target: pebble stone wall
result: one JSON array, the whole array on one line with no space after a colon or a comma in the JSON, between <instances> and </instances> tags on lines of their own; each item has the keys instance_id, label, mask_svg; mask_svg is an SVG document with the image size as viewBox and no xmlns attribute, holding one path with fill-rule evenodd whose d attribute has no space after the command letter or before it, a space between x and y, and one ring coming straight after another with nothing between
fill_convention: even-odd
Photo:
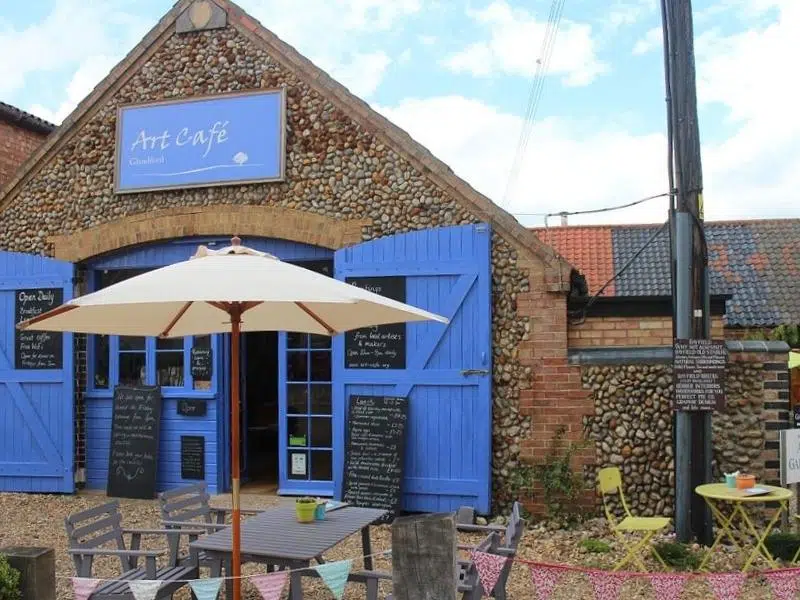
<instances>
[{"instance_id":1,"label":"pebble stone wall","mask_svg":"<svg viewBox=\"0 0 800 600\"><path fill-rule=\"evenodd\" d=\"M338 219L370 219L372 224L362 228L363 240L430 227L472 223L476 221L457 201L415 169L398 153L346 116L343 111L311 88L233 28L171 36L112 97L85 122L81 128L33 178L23 185L14 201L0 212L0 249L52 254L50 236L70 234L143 212L172 207L241 204L277 206L321 214ZM285 86L287 95L287 156L285 182L118 195L113 194L114 143L117 105L281 86ZM517 267L517 252L496 234L492 246L494 369L494 499L502 498L507 468L518 460L520 439L528 435L529 421L518 413L520 383L530 379L530 369L521 365L516 347L529 331L528 319L517 315L516 295L529 291L528 273Z\"/></svg>"}]
</instances>

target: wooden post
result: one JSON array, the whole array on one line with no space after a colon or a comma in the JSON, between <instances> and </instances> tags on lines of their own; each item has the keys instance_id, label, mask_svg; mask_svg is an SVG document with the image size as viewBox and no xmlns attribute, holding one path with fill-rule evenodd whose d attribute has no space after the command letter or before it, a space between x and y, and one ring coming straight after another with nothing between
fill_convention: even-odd
<instances>
[{"instance_id":1,"label":"wooden post","mask_svg":"<svg viewBox=\"0 0 800 600\"><path fill-rule=\"evenodd\" d=\"M457 544L454 515L448 514L402 517L395 520L392 526L392 550L393 596L394 600L456 600L456 579Z\"/></svg>"},{"instance_id":2,"label":"wooden post","mask_svg":"<svg viewBox=\"0 0 800 600\"><path fill-rule=\"evenodd\" d=\"M21 576L20 581L22 600L55 600L55 554L53 548L35 547L8 547L0 549L0 553L6 556L11 567L19 571Z\"/></svg>"}]
</instances>

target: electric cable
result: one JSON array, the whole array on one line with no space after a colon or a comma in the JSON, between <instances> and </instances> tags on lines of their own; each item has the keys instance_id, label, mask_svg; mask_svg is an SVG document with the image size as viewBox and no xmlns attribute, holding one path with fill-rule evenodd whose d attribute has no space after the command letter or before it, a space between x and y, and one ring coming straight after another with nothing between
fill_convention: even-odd
<instances>
[{"instance_id":1,"label":"electric cable","mask_svg":"<svg viewBox=\"0 0 800 600\"><path fill-rule=\"evenodd\" d=\"M548 213L511 213L515 216L528 216L543 217L547 218L557 216L567 216L591 214L607 212L631 207L651 200L670 196L671 194L668 192L650 196L634 201L623 204L595 209L591 209L576 211L563 211Z\"/></svg>"}]
</instances>

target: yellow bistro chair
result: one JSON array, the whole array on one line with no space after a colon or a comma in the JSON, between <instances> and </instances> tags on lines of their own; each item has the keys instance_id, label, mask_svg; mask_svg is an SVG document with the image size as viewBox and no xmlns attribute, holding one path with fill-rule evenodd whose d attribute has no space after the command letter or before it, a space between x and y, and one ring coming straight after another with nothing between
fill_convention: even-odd
<instances>
[{"instance_id":1,"label":"yellow bistro chair","mask_svg":"<svg viewBox=\"0 0 800 600\"><path fill-rule=\"evenodd\" d=\"M627 553L623 559L614 566L614 571L618 570L631 561L642 571L648 571L639 555L655 534L667 527L670 521L667 517L635 517L631 515L622 489L621 475L619 469L615 467L602 468L598 473L598 489L601 495L606 516L611 529L620 541L627 549ZM618 523L608 505L607 496L614 494L618 493L625 515ZM623 534L636 532L645 534L635 543L630 545ZM664 568L668 570L666 563L654 548L651 549L653 553Z\"/></svg>"}]
</instances>

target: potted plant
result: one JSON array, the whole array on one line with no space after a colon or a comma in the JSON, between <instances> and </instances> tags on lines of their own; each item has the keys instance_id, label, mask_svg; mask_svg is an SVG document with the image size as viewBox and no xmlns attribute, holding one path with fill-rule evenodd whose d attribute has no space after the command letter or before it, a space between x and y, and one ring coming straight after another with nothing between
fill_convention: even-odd
<instances>
[{"instance_id":1,"label":"potted plant","mask_svg":"<svg viewBox=\"0 0 800 600\"><path fill-rule=\"evenodd\" d=\"M317 502L315 498L307 497L301 497L296 500L296 516L298 522L303 523L313 522L315 518L315 513Z\"/></svg>"},{"instance_id":2,"label":"potted plant","mask_svg":"<svg viewBox=\"0 0 800 600\"><path fill-rule=\"evenodd\" d=\"M326 507L327 501L324 499L317 499L315 509L315 520L325 520L326 516Z\"/></svg>"}]
</instances>

